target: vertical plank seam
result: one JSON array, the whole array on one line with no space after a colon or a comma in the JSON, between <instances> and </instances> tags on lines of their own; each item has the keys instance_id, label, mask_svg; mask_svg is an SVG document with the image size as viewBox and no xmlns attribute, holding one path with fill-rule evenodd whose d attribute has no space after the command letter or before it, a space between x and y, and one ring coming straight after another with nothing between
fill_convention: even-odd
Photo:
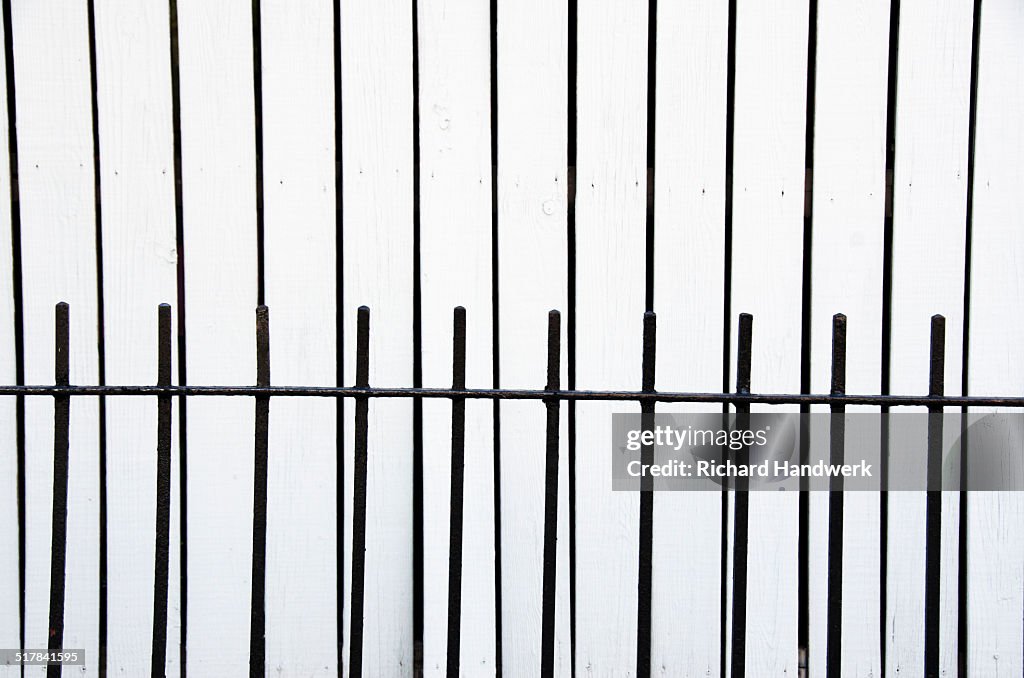
<instances>
[{"instance_id":1,"label":"vertical plank seam","mask_svg":"<svg viewBox=\"0 0 1024 678\"><path fill-rule=\"evenodd\" d=\"M499 120L498 101L497 0L489 0L489 77L491 180L491 278L492 384L494 388L500 387L500 323L499 246L498 173L498 128ZM496 399L492 405L493 460L492 464L493 482L494 546L494 642L496 675L502 675L503 653L502 589L501 490L501 431L500 402Z\"/></svg>"},{"instance_id":2,"label":"vertical plank seam","mask_svg":"<svg viewBox=\"0 0 1024 678\"><path fill-rule=\"evenodd\" d=\"M18 385L24 385L24 314L22 278L21 231L18 162L17 111L11 9L11 0L3 0L2 7L4 38L7 122L8 126L8 158L10 179L9 198L11 209L11 236L15 371L15 380ZM16 483L18 526L18 586L19 640L21 647L25 647L26 637L25 619L26 607L26 535L25 400L24 396L16 396ZM24 678L25 669L22 665L20 675Z\"/></svg>"},{"instance_id":3,"label":"vertical plank seam","mask_svg":"<svg viewBox=\"0 0 1024 678\"><path fill-rule=\"evenodd\" d=\"M729 0L727 24L726 105L724 198L723 315L722 392L729 391L731 353L731 298L733 207L732 180L734 161L736 46L737 0ZM719 671L721 676L726 676L729 663L729 580L729 493L728 484L723 484L722 493L721 545L720 552L720 644ZM729 408L727 404L722 404L723 417L728 414Z\"/></svg>"},{"instance_id":4,"label":"vertical plank seam","mask_svg":"<svg viewBox=\"0 0 1024 678\"><path fill-rule=\"evenodd\" d=\"M336 354L335 381L337 386L344 386L344 208L343 173L343 97L341 63L341 0L333 0L333 69L335 141L335 274L336 295L335 308ZM345 467L344 430L345 422L344 399L339 397L336 401L336 528L336 593L337 661L338 673L342 673L344 645L345 557L344 539L345 523Z\"/></svg>"},{"instance_id":5,"label":"vertical plank seam","mask_svg":"<svg viewBox=\"0 0 1024 678\"><path fill-rule=\"evenodd\" d=\"M178 385L187 385L185 264L183 200L182 151L178 25L177 0L168 0L169 59L170 65L172 122L173 164L175 201L175 231L177 310L176 316ZM181 396L178 401L179 500L179 591L180 601L179 678L185 678L187 674L188 547L187 532L187 398Z\"/></svg>"},{"instance_id":6,"label":"vertical plank seam","mask_svg":"<svg viewBox=\"0 0 1024 678\"><path fill-rule=\"evenodd\" d=\"M890 0L888 73L886 115L886 175L885 215L883 224L883 265L881 363L880 388L882 395L889 395L891 383L892 267L892 253L895 191L893 186L896 150L896 128L899 40L900 0ZM879 608L880 626L881 678L886 678L888 597L888 494L884 490L888 482L889 445L888 432L888 407L883 405L882 410L880 479L883 490L880 494L880 507L879 568L880 590Z\"/></svg>"},{"instance_id":7,"label":"vertical plank seam","mask_svg":"<svg viewBox=\"0 0 1024 678\"><path fill-rule=\"evenodd\" d=\"M973 226L977 109L982 1L982 0L974 0L973 12L971 66L969 101L965 228L965 250L962 349L961 396L969 395L969 377L972 257L973 245ZM968 615L968 527L967 462L968 456L966 448L961 456L960 471L960 488L958 505L959 521L958 535L957 622L958 653L957 666L959 676L966 676L969 638ZM968 407L962 407L962 421L966 422ZM967 437L963 436L963 445L967 445Z\"/></svg>"},{"instance_id":8,"label":"vertical plank seam","mask_svg":"<svg viewBox=\"0 0 1024 678\"><path fill-rule=\"evenodd\" d=\"M420 109L419 4L418 0L411 0L412 80L412 125L413 241L413 298L412 302L413 334L412 378L414 388L422 387L422 309L421 218L420 214L421 196L420 160L421 156ZM423 671L424 639L424 484L423 433L423 403L421 398L413 398L413 642L414 646L413 671L415 675Z\"/></svg>"},{"instance_id":9,"label":"vertical plank seam","mask_svg":"<svg viewBox=\"0 0 1024 678\"><path fill-rule=\"evenodd\" d=\"M567 251L567 323L566 335L567 345L567 376L569 389L574 391L576 382L576 215L575 211L576 183L577 99L576 95L578 60L578 0L568 0L567 17L567 130L566 145ZM567 404L567 425L568 443L567 447L569 523L568 527L569 547L569 594L570 674L576 675L576 592L577 588L576 565L576 401Z\"/></svg>"},{"instance_id":10,"label":"vertical plank seam","mask_svg":"<svg viewBox=\"0 0 1024 678\"><path fill-rule=\"evenodd\" d=\"M93 161L94 224L96 274L97 320L98 384L105 385L105 349L104 277L101 156L100 151L98 97L98 71L96 45L95 0L87 0L88 43L90 78L91 133ZM98 458L99 464L99 597L98 620L98 670L101 676L107 672L108 610L107 573L108 569L107 458L106 397L100 395L99 400L99 442Z\"/></svg>"},{"instance_id":11,"label":"vertical plank seam","mask_svg":"<svg viewBox=\"0 0 1024 678\"><path fill-rule=\"evenodd\" d=\"M811 384L813 272L813 175L815 159L817 36L818 0L808 0L808 21L805 118L805 172L802 277L802 290L800 384L801 393L810 393ZM798 513L798 662L803 669L809 665L810 651L810 604L809 581L810 539L810 496L807 491L808 483L807 478L801 478ZM800 435L800 464L809 462L809 436ZM802 415L810 414L810 406L802 405L800 411ZM802 425L809 420L803 415L801 419L802 433L807 429Z\"/></svg>"}]
</instances>

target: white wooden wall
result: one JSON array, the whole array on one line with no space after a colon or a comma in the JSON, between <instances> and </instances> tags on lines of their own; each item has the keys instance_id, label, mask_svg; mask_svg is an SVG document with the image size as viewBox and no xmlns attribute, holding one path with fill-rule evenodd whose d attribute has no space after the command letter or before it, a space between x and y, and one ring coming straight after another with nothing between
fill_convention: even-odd
<instances>
[{"instance_id":1,"label":"white wooden wall","mask_svg":"<svg viewBox=\"0 0 1024 678\"><path fill-rule=\"evenodd\" d=\"M639 389L645 288L650 283L659 323L657 387L710 393L735 380L737 314L754 313L753 391L799 392L806 351L812 393L828 391L832 313L848 315L848 393L879 393L884 350L893 394L926 392L929 316L947 317L946 394L1024 394L1020 309L1024 294L1024 10L1018 0L982 0L978 27L973 0L734 2L620 0L377 0L259 1L160 0L3 0L0 149L18 150L0 162L0 384L53 382L54 304L71 303L71 380L78 384L152 384L156 375L156 306L185 306L184 364L189 384L252 384L255 380L254 308L262 300L270 306L272 384L329 386L354 380L356 307L371 307L371 385L411 387L418 350L424 387L451 384L452 307L468 308L468 387L541 388L545 375L547 310L562 312L562 382L583 389ZM283 398L271 402L266 575L266 674L336 676L349 662L354 406L327 399ZM248 668L252 565L254 406L251 398L192 398L174 417L167 676L236 676ZM106 667L118 675L146 674L152 652L156 401L108 397L103 422L97 397L72 400L65 647L86 648L88 676L99 675L100 486L106 494ZM541 402L504 402L497 422L489 401L468 402L460 659L463 675L535 676L540 671L545 419ZM413 403L393 398L370 402L364 674L444 676L447 663L451 404L428 399L422 407L423 518L422 638L415 633ZM561 411L554 673L589 677L636 674L639 495L610 491L610 414L637 406L584 402ZM651 672L666 676L721 676L729 664L733 506L718 493L659 493L654 499ZM886 599L882 600L880 497L852 492L845 497L842 675L921 675L924 669L924 494L906 492L888 496ZM959 497L943 497L941 670L952 676L963 651L970 676L1019 675L1024 668L1024 500L1013 494L976 494L967 501L968 570L958 572ZM809 498L808 647L798 647L798 496L751 495L745 675L778 676L825 675L828 497ZM40 396L24 400L26 515L18 514L18 411L14 397L0 395L0 647L45 647L49 600L53 402ZM957 646L958 580L968 581L967 648ZM25 534L25 616L19 617L19 530ZM887 214L891 219L892 290L883 288ZM647 210L653 210L654 257L646 267ZM885 294L891 302L891 341L883 347ZM174 98L171 38L175 37L179 96Z\"/></svg>"}]
</instances>

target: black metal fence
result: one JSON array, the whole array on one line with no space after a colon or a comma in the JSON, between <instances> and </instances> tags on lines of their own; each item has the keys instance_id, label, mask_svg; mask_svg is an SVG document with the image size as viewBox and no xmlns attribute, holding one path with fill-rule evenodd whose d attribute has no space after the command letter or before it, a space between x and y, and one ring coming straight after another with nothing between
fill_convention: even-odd
<instances>
[{"instance_id":1,"label":"black metal fence","mask_svg":"<svg viewBox=\"0 0 1024 678\"><path fill-rule=\"evenodd\" d=\"M348 387L271 386L270 374L270 328L268 308L261 305L256 309L256 386L195 386L171 384L172 327L170 306L162 303L158 312L157 380L155 385L71 385L69 377L69 305L56 305L55 384L0 386L0 396L48 396L55 399L51 562L48 649L62 650L68 497L68 462L71 398L77 396L145 396L158 398L152 676L163 676L166 661L171 490L171 398L211 396L255 397L253 563L250 646L250 676L265 675L265 583L269 410L271 398L283 395L355 399L351 574L348 590L350 610L349 676L362 676L366 528L369 400L373 398L444 398L452 401L451 501L449 558L447 675L459 676L466 399L539 400L547 406L544 505L541 676L554 675L555 601L560 402L593 400L639 402L642 413L653 414L657 403L685 402L734 407L741 427L753 404L830 405L832 413L843 414L847 405L902 406L926 406L935 414L945 407L992 406L1024 408L1024 397L945 397L943 388L945 320L936 314L931 321L930 376L927 396L846 394L846 317L838 313L833 319L831 391L827 394L760 394L751 392L752 315L739 315L736 389L734 393L659 392L655 388L656 318L652 311L643 315L641 391L562 390L560 383L560 312L548 313L547 381L543 389L466 388L466 310L454 308L452 388L399 388L370 386L370 309L358 308L355 385ZM734 678L745 676L748 504L747 482L740 478L732 488L723 489L723 509L727 510L726 495L734 491L733 579L731 659L722 651L723 674L728 661ZM842 478L831 479L828 526L827 674L840 675L842 589L843 509ZM941 491L928 490L926 503L925 642L925 675L939 675L939 626ZM640 492L638 556L637 676L651 676L651 632L653 492ZM942 417L932 417L928 426L928 487L941 475ZM842 464L844 449L843 417L834 417L830 441L831 458ZM62 667L51 663L47 676L60 676ZM736 461L741 464L747 450L739 450ZM19 487L19 506L23 510L23 487Z\"/></svg>"}]
</instances>

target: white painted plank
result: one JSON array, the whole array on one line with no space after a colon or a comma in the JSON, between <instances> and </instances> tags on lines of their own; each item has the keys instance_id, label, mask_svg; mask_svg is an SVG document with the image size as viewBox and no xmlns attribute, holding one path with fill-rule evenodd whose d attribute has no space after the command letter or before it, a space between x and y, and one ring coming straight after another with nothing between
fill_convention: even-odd
<instances>
[{"instance_id":1,"label":"white painted plank","mask_svg":"<svg viewBox=\"0 0 1024 678\"><path fill-rule=\"evenodd\" d=\"M546 313L553 309L561 310L562 336L561 376L563 388L568 385L567 336L567 122L568 16L566 4L532 0L520 3L498 3L498 219L501 386L509 388L539 388L546 382ZM503 674L508 675L535 675L540 668L543 577L545 412L542 404L510 401L501 404L501 475L502 623ZM559 494L556 590L555 675L569 675L571 662L569 615L568 407L562 406L560 423Z\"/></svg>"},{"instance_id":2,"label":"white painted plank","mask_svg":"<svg viewBox=\"0 0 1024 678\"><path fill-rule=\"evenodd\" d=\"M740 2L737 8L733 201L732 301L732 359L735 366L737 316L742 312L753 313L752 390L763 392L797 392L800 385L801 272L803 223L807 21L807 2L788 3L785 7L770 7L757 2ZM779 675L797 670L797 576L798 498L795 493L784 495L756 492L750 496L749 518L746 665L749 675Z\"/></svg>"},{"instance_id":3,"label":"white painted plank","mask_svg":"<svg viewBox=\"0 0 1024 678\"><path fill-rule=\"evenodd\" d=\"M1024 114L1024 47L1019 39L1024 29L1024 7L1011 0L990 0L983 5L981 18L973 206L969 385L971 394L1018 394L1024 391L1019 341L1023 329L1018 310L1024 300L1024 197L1020 189L1024 176L1024 134L1020 122ZM968 675L1017 675L1024 670L1021 643L1024 632L1020 611L1024 605L1024 534L1024 504L1019 493L974 493L968 496L968 630Z\"/></svg>"},{"instance_id":4,"label":"white painted plank","mask_svg":"<svg viewBox=\"0 0 1024 678\"><path fill-rule=\"evenodd\" d=\"M423 385L444 387L452 382L452 309L459 304L467 309L467 354L466 377L468 387L489 387L492 382L490 79L490 5L473 0L421 3L418 16L420 143L420 235ZM460 667L464 675L483 675L495 672L494 531L493 405L478 399L466 403L465 476ZM447 644L451 454L451 403L435 400L423 402L424 574L424 667L426 675L443 675L446 668Z\"/></svg>"},{"instance_id":5,"label":"white painted plank","mask_svg":"<svg viewBox=\"0 0 1024 678\"><path fill-rule=\"evenodd\" d=\"M364 304L371 307L370 384L408 386L412 377L412 236L413 201L412 184L412 47L411 3L388 0L376 3L343 3L341 21L343 109L344 235L344 298L345 374L350 383L355 373L356 308ZM404 400L381 400L370 403L366 573L363 667L365 675L407 675L412 669L412 404ZM349 597L351 545L351 482L346 482L346 638L349 632ZM352 478L353 426L345 424L345 478ZM351 422L353 402L346 401L347 422ZM344 662L348 660L350 645L346 640Z\"/></svg>"},{"instance_id":6,"label":"white painted plank","mask_svg":"<svg viewBox=\"0 0 1024 678\"><path fill-rule=\"evenodd\" d=\"M3 499L0 505L0 555L0 609L9 610L0 622L0 643L9 648L19 647L19 599L17 478L16 415L16 402L14 397L0 398L0 495ZM14 321L13 252L11 236L10 165L9 156L0 160L0 348L0 382L13 385L16 380L16 363ZM5 105L0 116L0 148L7 148L9 140L7 110ZM17 667L0 667L0 676L13 677L21 673ZM6 78L0 78L0 101L7 102ZM0 45L6 38L4 27L0 21ZM0 55L0 72L6 70L5 56Z\"/></svg>"},{"instance_id":7,"label":"white painted plank","mask_svg":"<svg viewBox=\"0 0 1024 678\"><path fill-rule=\"evenodd\" d=\"M725 3L660 3L658 9L655 206L655 309L658 315L658 355L656 381L659 390L718 392L722 385L725 170L726 79L728 8ZM660 492L654 498L652 630L652 669L660 675L720 675L721 638L721 492ZM707 405L658 405L658 412L708 412Z\"/></svg>"},{"instance_id":8,"label":"white painted plank","mask_svg":"<svg viewBox=\"0 0 1024 678\"><path fill-rule=\"evenodd\" d=\"M187 377L190 384L243 384L255 382L256 242L251 4L240 1L209 3L186 0L178 4L180 62L185 269ZM187 409L188 461L188 601L187 671L192 677L236 674L248 666L251 586L254 402L249 398L193 399Z\"/></svg>"},{"instance_id":9,"label":"white painted plank","mask_svg":"<svg viewBox=\"0 0 1024 678\"><path fill-rule=\"evenodd\" d=\"M272 383L328 386L335 384L336 343L336 230L334 148L333 4L325 0L303 4L301 11L287 1L265 0L261 5L261 17L266 301L270 310ZM271 401L269 427L266 599L267 671L307 676L337 674L336 524L337 404L331 399L289 398Z\"/></svg>"},{"instance_id":10,"label":"white painted plank","mask_svg":"<svg viewBox=\"0 0 1024 678\"><path fill-rule=\"evenodd\" d=\"M103 230L106 373L108 384L153 383L156 377L157 335L156 309L161 302L176 304L176 254L168 19L166 8L117 0L105 0L95 4ZM156 510L156 399L109 398L107 402L108 574L108 671L140 676L149 671L152 649L155 514ZM177 655L172 646L171 659L176 665ZM177 461L178 449L172 449L172 460Z\"/></svg>"},{"instance_id":11,"label":"white painted plank","mask_svg":"<svg viewBox=\"0 0 1024 678\"><path fill-rule=\"evenodd\" d=\"M817 394L830 391L832 316L841 312L848 316L846 385L848 393L876 393L880 388L885 181L885 154L889 3L882 0L856 4L830 0L818 4L812 260L811 353L811 390ZM853 676L878 676L881 670L879 549L880 501L878 493L850 492L844 494L842 674ZM820 491L810 495L811 524L809 568L810 626L809 664L811 675L824 675L827 646L828 494ZM879 410L875 408L849 408L847 412ZM829 411L826 406L811 411Z\"/></svg>"},{"instance_id":12,"label":"white painted plank","mask_svg":"<svg viewBox=\"0 0 1024 678\"><path fill-rule=\"evenodd\" d=\"M946 317L946 347L945 380L947 396L960 393L965 245L966 165L971 54L972 8L970 2L910 2L901 3L894 182L891 383L892 393L925 393L928 383L929 316L940 313ZM924 493L891 493L890 498L888 597L887 672L920 673L923 669L924 619ZM955 671L958 640L956 636L957 498L952 495L943 498L942 518L941 669Z\"/></svg>"},{"instance_id":13,"label":"white painted plank","mask_svg":"<svg viewBox=\"0 0 1024 678\"><path fill-rule=\"evenodd\" d=\"M98 379L95 229L87 15L86 3L44 2L12 6L15 72L17 93L25 328L25 366L27 383L54 383L54 304L63 300L71 305L71 383L92 383ZM72 403L69 476L64 647L86 649L86 676L97 672L99 583L98 514L98 402L84 397ZM53 458L53 402L48 398L26 400L27 572L26 644L31 647L47 646Z\"/></svg>"},{"instance_id":14,"label":"white painted plank","mask_svg":"<svg viewBox=\"0 0 1024 678\"><path fill-rule=\"evenodd\" d=\"M578 6L577 145L576 204L577 343L576 384L580 389L640 388L641 371L642 321L644 306L645 259L647 2L592 0ZM639 498L637 493L612 493L606 455L610 454L611 412L636 410L621 404L580 402L577 406L576 524L576 665L578 670L599 675L626 675L636 671L636 651Z\"/></svg>"}]
</instances>

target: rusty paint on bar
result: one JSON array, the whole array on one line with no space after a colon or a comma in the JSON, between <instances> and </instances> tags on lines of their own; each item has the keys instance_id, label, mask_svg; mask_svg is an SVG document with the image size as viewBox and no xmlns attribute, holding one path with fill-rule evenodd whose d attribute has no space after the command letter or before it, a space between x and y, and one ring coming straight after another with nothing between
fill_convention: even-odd
<instances>
[{"instance_id":1,"label":"rusty paint on bar","mask_svg":"<svg viewBox=\"0 0 1024 678\"><path fill-rule=\"evenodd\" d=\"M941 482L942 466L943 409L941 405L929 406L927 456L926 534L925 563L925 634L924 663L926 676L939 676L940 650L941 556L942 500ZM945 317L935 314L931 319L929 394L930 398L942 398L944 391L945 345Z\"/></svg>"},{"instance_id":2,"label":"rusty paint on bar","mask_svg":"<svg viewBox=\"0 0 1024 678\"><path fill-rule=\"evenodd\" d=\"M830 479L828 526L828 537L826 671L827 675L841 675L842 600L844 519L843 482L842 475ZM843 395L846 387L846 355L847 319L845 315L837 314L833 316L832 337L832 362L831 395ZM845 405L833 403L830 427L830 464L844 464L845 448Z\"/></svg>"},{"instance_id":3,"label":"rusty paint on bar","mask_svg":"<svg viewBox=\"0 0 1024 678\"><path fill-rule=\"evenodd\" d=\"M368 443L368 396L356 397L354 440L354 459L351 580L349 675L353 678L360 678L362 674L366 532ZM369 346L370 308L361 305L357 312L356 389L366 390L369 386Z\"/></svg>"},{"instance_id":4,"label":"rusty paint on bar","mask_svg":"<svg viewBox=\"0 0 1024 678\"><path fill-rule=\"evenodd\" d=\"M249 669L251 678L262 677L265 673L265 593L266 569L269 413L269 396L262 395L256 397L255 408L254 465L252 581L251 586L251 608ZM259 305L256 310L257 386L270 386L269 329L269 311L265 305Z\"/></svg>"},{"instance_id":5,"label":"rusty paint on bar","mask_svg":"<svg viewBox=\"0 0 1024 678\"><path fill-rule=\"evenodd\" d=\"M151 664L151 678L161 678L165 675L167 640L169 573L169 556L171 485L171 395L158 396L157 433L156 511L154 584L154 605ZM158 372L157 385L168 386L171 381L171 307L166 304L161 304L158 311Z\"/></svg>"},{"instance_id":6,"label":"rusty paint on bar","mask_svg":"<svg viewBox=\"0 0 1024 678\"><path fill-rule=\"evenodd\" d=\"M645 476L642 480L639 502L637 631L637 676L651 676L651 663L653 563L653 477ZM646 311L643 319L641 384L644 392L653 392L655 384L656 344L656 314L652 311ZM648 400L641 402L641 412L645 420L652 419L656 402ZM654 464L653 446L645 444L641 454L643 464Z\"/></svg>"},{"instance_id":7,"label":"rusty paint on bar","mask_svg":"<svg viewBox=\"0 0 1024 678\"><path fill-rule=\"evenodd\" d=\"M448 624L447 649L447 676L460 676L461 640L461 623L463 543L465 437L465 398L455 396L452 400L451 431L450 527L449 534ZM464 388L466 379L466 310L460 306L454 309L453 320L453 389Z\"/></svg>"},{"instance_id":8,"label":"rusty paint on bar","mask_svg":"<svg viewBox=\"0 0 1024 678\"><path fill-rule=\"evenodd\" d=\"M70 397L58 395L54 399L54 443L50 583L49 606L48 649L52 651L60 651L63 647L65 595L65 577L67 533ZM61 301L55 307L55 384L66 386L69 382L69 340L70 336L69 305ZM47 667L47 678L59 678L61 674L61 663L50 663Z\"/></svg>"},{"instance_id":9,"label":"rusty paint on bar","mask_svg":"<svg viewBox=\"0 0 1024 678\"><path fill-rule=\"evenodd\" d=\"M731 674L733 678L744 678L745 672L747 577L749 495L746 491L748 480L742 477L735 480L734 512L732 641ZM749 394L751 381L752 339L752 315L743 312L739 317L738 332L736 392L742 394ZM749 403L736 403L737 425L741 430L749 426ZM748 463L749 451L745 448L737 453L737 464Z\"/></svg>"},{"instance_id":10,"label":"rusty paint on bar","mask_svg":"<svg viewBox=\"0 0 1024 678\"><path fill-rule=\"evenodd\" d=\"M546 415L545 487L544 500L543 565L542 608L541 676L554 676L556 580L557 564L558 473L559 451L560 401L556 398L545 399ZM553 309L548 315L547 358L547 391L554 392L560 388L560 313Z\"/></svg>"}]
</instances>

